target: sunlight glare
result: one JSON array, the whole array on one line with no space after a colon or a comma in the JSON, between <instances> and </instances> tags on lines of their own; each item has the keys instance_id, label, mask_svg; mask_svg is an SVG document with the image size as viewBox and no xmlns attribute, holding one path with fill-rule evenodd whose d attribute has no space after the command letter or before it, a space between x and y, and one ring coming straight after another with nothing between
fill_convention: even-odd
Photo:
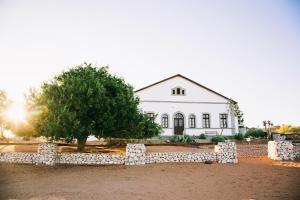
<instances>
[{"instance_id":1,"label":"sunlight glare","mask_svg":"<svg viewBox=\"0 0 300 200\"><path fill-rule=\"evenodd\" d=\"M26 120L26 112L24 106L25 105L19 104L14 103L14 104L9 107L6 113L6 115L8 119L9 120L13 122L25 122Z\"/></svg>"}]
</instances>

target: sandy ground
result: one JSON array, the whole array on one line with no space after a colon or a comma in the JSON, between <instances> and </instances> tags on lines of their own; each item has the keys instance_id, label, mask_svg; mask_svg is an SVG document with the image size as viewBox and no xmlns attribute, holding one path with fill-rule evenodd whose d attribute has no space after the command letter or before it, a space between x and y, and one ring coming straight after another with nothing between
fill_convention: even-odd
<instances>
[{"instance_id":1,"label":"sandy ground","mask_svg":"<svg viewBox=\"0 0 300 200\"><path fill-rule=\"evenodd\" d=\"M132 200L141 199L219 199L300 199L300 162L274 162L269 160L265 157L258 157L256 158L241 158L239 164L224 164L182 163L156 164L140 166L59 166L53 167L26 165L0 164L0 199L106 199L110 200L115 199L122 200L128 199Z\"/></svg>"}]
</instances>

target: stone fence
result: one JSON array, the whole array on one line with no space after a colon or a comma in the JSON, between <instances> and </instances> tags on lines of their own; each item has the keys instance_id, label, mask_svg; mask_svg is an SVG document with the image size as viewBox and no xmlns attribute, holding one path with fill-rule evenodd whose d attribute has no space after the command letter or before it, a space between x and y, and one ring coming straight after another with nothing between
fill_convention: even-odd
<instances>
[{"instance_id":1,"label":"stone fence","mask_svg":"<svg viewBox=\"0 0 300 200\"><path fill-rule=\"evenodd\" d=\"M268 144L268 156L270 159L277 160L293 160L299 158L300 158L300 147L298 146L293 145L292 141L278 140L274 141L269 141Z\"/></svg>"},{"instance_id":2,"label":"stone fence","mask_svg":"<svg viewBox=\"0 0 300 200\"><path fill-rule=\"evenodd\" d=\"M144 144L128 144L126 147L126 154L110 154L102 153L98 154L94 153L57 153L55 144L45 143L39 144L37 153L10 152L0 153L0 162L13 163L27 163L39 165L71 164L84 165L110 165L114 164L119 165L125 164L126 165L141 165L153 163L180 162L205 162L207 161L223 163L238 163L236 145L234 142L226 141L227 142L222 142L215 146L214 152L201 152L197 153L187 152L165 152L163 153L159 152L147 153Z\"/></svg>"}]
</instances>

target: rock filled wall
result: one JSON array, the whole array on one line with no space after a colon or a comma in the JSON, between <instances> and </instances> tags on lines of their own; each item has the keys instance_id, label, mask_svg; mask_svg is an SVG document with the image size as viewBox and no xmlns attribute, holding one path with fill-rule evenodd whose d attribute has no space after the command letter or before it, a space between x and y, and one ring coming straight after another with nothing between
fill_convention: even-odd
<instances>
[{"instance_id":1,"label":"rock filled wall","mask_svg":"<svg viewBox=\"0 0 300 200\"><path fill-rule=\"evenodd\" d=\"M125 162L125 155L121 154L108 154L102 153L102 154L82 153L58 153L57 158L57 163L60 164L68 164L87 165L105 165L120 164L124 164Z\"/></svg>"},{"instance_id":2,"label":"rock filled wall","mask_svg":"<svg viewBox=\"0 0 300 200\"><path fill-rule=\"evenodd\" d=\"M125 165L141 165L145 164L146 156L146 149L144 144L127 144L126 148L126 152Z\"/></svg>"},{"instance_id":3,"label":"rock filled wall","mask_svg":"<svg viewBox=\"0 0 300 200\"><path fill-rule=\"evenodd\" d=\"M187 152L168 152L146 153L146 148L144 144L128 144L126 148L126 154L113 154L77 153L57 153L55 144L47 143L43 143L39 145L37 153L26 153L16 152L0 153L0 162L19 163L30 163L40 165L70 164L85 165L107 165L114 164L137 165L141 165L153 163L178 162L201 162L210 161L214 162L217 161L221 163L237 163L237 156L235 143L231 142L226 142L222 143L218 143L215 147L215 152L201 152L197 153Z\"/></svg>"},{"instance_id":4,"label":"rock filled wall","mask_svg":"<svg viewBox=\"0 0 300 200\"><path fill-rule=\"evenodd\" d=\"M56 149L56 145L55 144L47 143L40 143L38 147L36 161L35 159L35 164L40 165L55 165L56 163L57 153Z\"/></svg>"},{"instance_id":5,"label":"rock filled wall","mask_svg":"<svg viewBox=\"0 0 300 200\"><path fill-rule=\"evenodd\" d=\"M0 162L11 163L17 163L34 164L36 160L37 156L37 154L36 153L32 153L16 152L7 152L3 153L0 153Z\"/></svg>"},{"instance_id":6,"label":"rock filled wall","mask_svg":"<svg viewBox=\"0 0 300 200\"><path fill-rule=\"evenodd\" d=\"M269 141L268 144L268 156L270 159L277 160L294 160L294 158L293 145L291 141L282 141L278 140L276 141Z\"/></svg>"},{"instance_id":7,"label":"rock filled wall","mask_svg":"<svg viewBox=\"0 0 300 200\"><path fill-rule=\"evenodd\" d=\"M219 142L218 145L215 145L215 152L217 155L217 161L220 163L236 163L238 162L237 155L237 148L235 143L234 142L226 141L224 142Z\"/></svg>"},{"instance_id":8,"label":"rock filled wall","mask_svg":"<svg viewBox=\"0 0 300 200\"><path fill-rule=\"evenodd\" d=\"M293 148L294 154L295 159L300 159L300 145L298 142L297 144L293 144Z\"/></svg>"},{"instance_id":9,"label":"rock filled wall","mask_svg":"<svg viewBox=\"0 0 300 200\"><path fill-rule=\"evenodd\" d=\"M199 162L212 161L212 162L216 161L216 154L212 152L203 152L199 153L185 152L167 152L161 153L157 152L159 153L146 153L146 164L155 163L177 162Z\"/></svg>"}]
</instances>

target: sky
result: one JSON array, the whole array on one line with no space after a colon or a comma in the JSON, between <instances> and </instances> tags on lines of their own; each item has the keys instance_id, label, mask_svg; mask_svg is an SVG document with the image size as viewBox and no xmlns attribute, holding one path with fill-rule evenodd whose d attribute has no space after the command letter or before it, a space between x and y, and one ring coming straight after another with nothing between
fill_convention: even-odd
<instances>
[{"instance_id":1,"label":"sky","mask_svg":"<svg viewBox=\"0 0 300 200\"><path fill-rule=\"evenodd\" d=\"M239 103L240 109L244 112L245 124L250 127L262 126L262 120L270 120L277 125L285 124L300 125L300 1L276 0L245 0L241 1L213 0L202 1L184 0L140 0L134 1L126 0L114 1L70 0L32 1L0 0L0 89L5 90L10 98L16 101L23 101L23 96L30 87L38 88L42 82L51 80L53 76L71 67L87 62L99 66L110 66L110 72L123 78L137 89L160 80L179 73L228 97L232 98Z\"/></svg>"}]
</instances>

